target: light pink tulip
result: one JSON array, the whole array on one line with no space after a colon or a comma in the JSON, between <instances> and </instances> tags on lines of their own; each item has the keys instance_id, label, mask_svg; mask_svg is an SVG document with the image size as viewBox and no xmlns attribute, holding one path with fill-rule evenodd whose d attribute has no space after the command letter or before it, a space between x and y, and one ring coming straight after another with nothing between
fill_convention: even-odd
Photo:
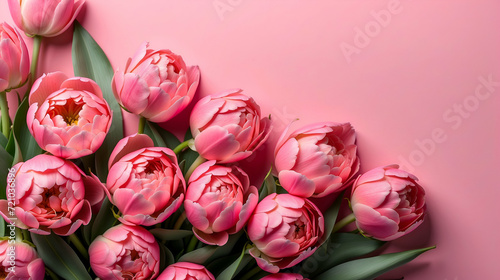
<instances>
[{"instance_id":1,"label":"light pink tulip","mask_svg":"<svg viewBox=\"0 0 500 280\"><path fill-rule=\"evenodd\" d=\"M214 96L208 96L198 101L193 110L190 117L190 125L192 134L195 140L194 144L196 149L201 156L209 160L216 160L221 163L226 163L235 162L248 157L266 141L269 135L271 128L270 118L261 118L260 108L251 97L244 95L241 90L233 90Z\"/></svg>"},{"instance_id":2,"label":"light pink tulip","mask_svg":"<svg viewBox=\"0 0 500 280\"><path fill-rule=\"evenodd\" d=\"M412 231L423 222L425 210L425 191L417 182L418 179L413 175L405 171L398 169L398 165L391 165L389 166L376 168L369 171L360 176L355 182L353 186L351 201L352 209L356 219L356 223L359 229L366 235L384 241L388 241L396 239Z\"/></svg>"},{"instance_id":3,"label":"light pink tulip","mask_svg":"<svg viewBox=\"0 0 500 280\"><path fill-rule=\"evenodd\" d=\"M303 278L303 276L299 274L291 273L277 273L273 274L270 274L260 279L263 280L308 280L307 278Z\"/></svg>"},{"instance_id":4,"label":"light pink tulip","mask_svg":"<svg viewBox=\"0 0 500 280\"><path fill-rule=\"evenodd\" d=\"M119 71L115 72L112 83L112 88L116 98L120 104L130 112L143 117L153 122L159 123L164 122L170 119L186 108L193 98L199 83L200 75L199 68L196 66L187 67L181 56L174 53L169 50L156 50L148 49L149 43L144 43L133 57L129 58L124 72Z\"/></svg>"},{"instance_id":5,"label":"light pink tulip","mask_svg":"<svg viewBox=\"0 0 500 280\"><path fill-rule=\"evenodd\" d=\"M215 164L215 161L210 161L202 164L196 168L190 178L186 194L184 205L187 217L193 226L193 232L201 241L207 244L222 246L228 241L229 234L233 234L240 231L245 225L256 206L258 202L258 191L256 187L250 185L248 175L236 166L228 167Z\"/></svg>"},{"instance_id":6,"label":"light pink tulip","mask_svg":"<svg viewBox=\"0 0 500 280\"><path fill-rule=\"evenodd\" d=\"M97 237L91 244L89 248L90 264L93 271L100 279L105 280L125 279L144 280L154 279L159 274L160 258L160 251L159 246L154 237L150 232L139 226L129 226L121 224L107 230L104 234Z\"/></svg>"},{"instance_id":7,"label":"light pink tulip","mask_svg":"<svg viewBox=\"0 0 500 280\"><path fill-rule=\"evenodd\" d=\"M8 0L9 7L11 15L17 26L30 36L38 35L46 37L52 37L60 34L70 27L81 9L85 1L83 0Z\"/></svg>"},{"instance_id":8,"label":"light pink tulip","mask_svg":"<svg viewBox=\"0 0 500 280\"><path fill-rule=\"evenodd\" d=\"M160 275L157 279L158 280L215 280L215 278L212 273L211 273L203 266L198 264L186 262L179 262L171 265L166 268Z\"/></svg>"},{"instance_id":9,"label":"light pink tulip","mask_svg":"<svg viewBox=\"0 0 500 280\"><path fill-rule=\"evenodd\" d=\"M68 79L62 72L53 72L42 76L35 81L29 96L29 108L26 121L29 129L40 147L56 156L69 159L73 159L94 153L102 144L111 125L112 113L98 85L90 79L77 77Z\"/></svg>"},{"instance_id":10,"label":"light pink tulip","mask_svg":"<svg viewBox=\"0 0 500 280\"><path fill-rule=\"evenodd\" d=\"M29 53L22 37L16 30L6 23L0 23L0 92L8 91L21 86L25 83L28 77L30 69Z\"/></svg>"},{"instance_id":11,"label":"light pink tulip","mask_svg":"<svg viewBox=\"0 0 500 280\"><path fill-rule=\"evenodd\" d=\"M92 215L92 206L99 206L104 197L103 186L96 177L87 176L72 162L56 157L48 155L38 155L28 161L16 164L13 168L14 175L15 193L10 192L11 187L7 187L7 198L15 196L14 205L16 220L16 226L38 234L47 235L53 232L59 235L69 235L73 233L82 225L88 225ZM0 214L9 222L12 215L7 200L0 200Z\"/></svg>"},{"instance_id":12,"label":"light pink tulip","mask_svg":"<svg viewBox=\"0 0 500 280\"><path fill-rule=\"evenodd\" d=\"M321 240L324 233L324 219L322 214L315 205L306 199L289 194L279 194L273 193L264 198L257 206L247 225L247 232L250 240L254 243L254 247L250 249L250 253L256 260L258 265L264 270L271 273L278 273L280 269L292 267L308 257L321 245Z\"/></svg>"},{"instance_id":13,"label":"light pink tulip","mask_svg":"<svg viewBox=\"0 0 500 280\"><path fill-rule=\"evenodd\" d=\"M110 201L117 207L123 216L119 219L124 223L138 225L150 226L162 222L177 210L183 202L186 185L175 154L172 150L162 147L154 147L153 141L146 134L136 134L120 140L111 155L109 162L109 172L106 185Z\"/></svg>"},{"instance_id":14,"label":"light pink tulip","mask_svg":"<svg viewBox=\"0 0 500 280\"><path fill-rule=\"evenodd\" d=\"M316 123L297 130L289 134L286 130L282 135L276 147L275 154L275 166L281 184L289 193L303 197L322 197L342 190L346 187L348 182L359 169L359 161L356 154L357 148L355 144L355 132L352 126L348 123Z\"/></svg>"},{"instance_id":15,"label":"light pink tulip","mask_svg":"<svg viewBox=\"0 0 500 280\"><path fill-rule=\"evenodd\" d=\"M41 258L39 258L34 248L23 242L14 242L14 240L0 240L0 279L13 280L23 279L24 280L40 280L44 279L45 271L44 263Z\"/></svg>"}]
</instances>

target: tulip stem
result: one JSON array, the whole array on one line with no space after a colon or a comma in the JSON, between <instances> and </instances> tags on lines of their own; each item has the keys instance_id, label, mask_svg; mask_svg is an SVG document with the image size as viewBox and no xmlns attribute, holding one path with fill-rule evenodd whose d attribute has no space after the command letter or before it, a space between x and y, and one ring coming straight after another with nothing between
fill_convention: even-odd
<instances>
[{"instance_id":1,"label":"tulip stem","mask_svg":"<svg viewBox=\"0 0 500 280\"><path fill-rule=\"evenodd\" d=\"M32 86L37 76L36 75L37 68L38 64L38 60L40 51L41 43L43 37L38 35L36 35L32 38L34 39L33 44L33 48L31 64L30 71L30 75L29 89Z\"/></svg>"},{"instance_id":2,"label":"tulip stem","mask_svg":"<svg viewBox=\"0 0 500 280\"><path fill-rule=\"evenodd\" d=\"M188 182L191 175L197 167L206 161L206 159L200 156L198 156L189 168L185 175L185 181Z\"/></svg>"},{"instance_id":3,"label":"tulip stem","mask_svg":"<svg viewBox=\"0 0 500 280\"><path fill-rule=\"evenodd\" d=\"M345 217L335 224L331 234L335 233L336 232L349 224L355 221L356 219L353 213L352 213Z\"/></svg>"},{"instance_id":4,"label":"tulip stem","mask_svg":"<svg viewBox=\"0 0 500 280\"><path fill-rule=\"evenodd\" d=\"M194 250L196 247L198 243L198 240L196 236L194 235L193 235L190 241L186 250L186 253L188 253Z\"/></svg>"},{"instance_id":5,"label":"tulip stem","mask_svg":"<svg viewBox=\"0 0 500 280\"><path fill-rule=\"evenodd\" d=\"M144 134L145 126L146 122L146 118L145 118L141 116L139 120L138 133L139 134Z\"/></svg>"},{"instance_id":6,"label":"tulip stem","mask_svg":"<svg viewBox=\"0 0 500 280\"><path fill-rule=\"evenodd\" d=\"M180 229L187 216L186 217L186 213L184 210L181 215L179 217L174 225L173 229L176 230Z\"/></svg>"},{"instance_id":7,"label":"tulip stem","mask_svg":"<svg viewBox=\"0 0 500 280\"><path fill-rule=\"evenodd\" d=\"M176 147L173 150L174 153L177 154L178 154L187 147L188 147L191 142L193 142L193 139L188 139L190 140L187 140L181 143Z\"/></svg>"},{"instance_id":8,"label":"tulip stem","mask_svg":"<svg viewBox=\"0 0 500 280\"><path fill-rule=\"evenodd\" d=\"M83 244L81 242L77 236L74 233L69 236L69 240L76 248L80 253L83 256L87 259L89 259L89 256L87 250Z\"/></svg>"},{"instance_id":9,"label":"tulip stem","mask_svg":"<svg viewBox=\"0 0 500 280\"><path fill-rule=\"evenodd\" d=\"M2 114L1 118L1 122L2 132L7 139L8 139L10 132L10 121L8 105L7 101L6 92L0 92L0 111Z\"/></svg>"},{"instance_id":10,"label":"tulip stem","mask_svg":"<svg viewBox=\"0 0 500 280\"><path fill-rule=\"evenodd\" d=\"M246 273L241 279L242 280L247 280L251 278L257 274L258 273L262 271L262 269L258 266L255 267L251 270Z\"/></svg>"}]
</instances>

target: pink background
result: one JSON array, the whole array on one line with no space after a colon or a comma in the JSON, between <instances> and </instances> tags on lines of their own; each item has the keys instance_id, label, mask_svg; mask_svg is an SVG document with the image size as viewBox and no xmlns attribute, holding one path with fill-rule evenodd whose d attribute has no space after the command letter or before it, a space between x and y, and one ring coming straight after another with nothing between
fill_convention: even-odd
<instances>
[{"instance_id":1,"label":"pink background","mask_svg":"<svg viewBox=\"0 0 500 280\"><path fill-rule=\"evenodd\" d=\"M188 65L199 64L202 74L200 96L236 87L241 88L259 102L265 114L271 114L276 121L278 130L291 120L301 118L297 125L320 121L350 121L357 130L359 150L363 171L385 164L398 163L419 177L427 192L428 216L424 224L413 233L395 242L388 250L393 251L437 245L436 249L382 278L429 279L498 279L500 275L498 260L500 247L498 218L500 190L497 179L500 163L500 71L499 0L420 1L398 0L307 1L221 0L189 1L139 0L87 0L85 9L78 18L108 55L114 68L123 68L127 60L143 41L149 41L152 48L168 48L182 55ZM60 70L72 75L70 46L72 33L66 31L61 38L47 40L43 45L40 72ZM0 5L0 20L13 23L5 0ZM489 85L480 79L491 80Z\"/></svg>"}]
</instances>

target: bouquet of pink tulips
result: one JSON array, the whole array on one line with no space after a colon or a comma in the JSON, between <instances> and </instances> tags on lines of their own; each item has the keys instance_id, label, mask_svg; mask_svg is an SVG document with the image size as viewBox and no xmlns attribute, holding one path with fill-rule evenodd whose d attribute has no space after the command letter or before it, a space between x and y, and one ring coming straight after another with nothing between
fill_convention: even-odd
<instances>
[{"instance_id":1,"label":"bouquet of pink tulips","mask_svg":"<svg viewBox=\"0 0 500 280\"><path fill-rule=\"evenodd\" d=\"M259 148L270 144L268 140L273 127L272 116L262 116L259 105L243 91L237 89L202 97L189 113L189 128L182 139L166 130L164 125L191 104L200 81L200 68L186 65L181 56L166 49L154 50L144 43L127 62L124 71L114 71L104 52L85 29L74 20L83 4L84 0L8 0L13 22L21 31L6 23L0 23L0 103L1 107L0 166L0 279L166 279L372 279L411 260L433 247L383 254L380 248L387 242L411 232L421 224L425 214L425 193L415 176L391 164L359 174L360 162L357 153L355 129L348 123L320 122L297 129L287 128L275 144L272 161L264 160L266 170L258 184L249 174L248 167L264 157ZM74 76L62 72L36 73L41 41L45 37L57 36L74 24L72 49ZM22 31L33 40L33 51L30 59ZM134 133L125 136L123 126L136 125Z\"/></svg>"}]
</instances>

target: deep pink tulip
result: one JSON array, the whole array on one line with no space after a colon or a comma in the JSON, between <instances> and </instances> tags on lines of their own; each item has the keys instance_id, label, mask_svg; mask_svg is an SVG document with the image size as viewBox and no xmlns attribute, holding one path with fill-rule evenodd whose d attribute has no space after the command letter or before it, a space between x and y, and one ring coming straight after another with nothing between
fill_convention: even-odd
<instances>
[{"instance_id":1,"label":"deep pink tulip","mask_svg":"<svg viewBox=\"0 0 500 280\"><path fill-rule=\"evenodd\" d=\"M223 246L228 240L229 235L240 231L245 225L256 206L258 202L258 191L256 187L250 185L248 176L240 169L234 166L228 167L215 164L215 161L210 161L202 164L195 169L189 180L184 206L187 217L193 226L193 231L198 238L206 244Z\"/></svg>"},{"instance_id":2,"label":"deep pink tulip","mask_svg":"<svg viewBox=\"0 0 500 280\"><path fill-rule=\"evenodd\" d=\"M44 279L45 271L44 263L41 258L39 258L34 248L23 242L11 242L14 240L0 240L0 279L13 280L40 280Z\"/></svg>"},{"instance_id":3,"label":"deep pink tulip","mask_svg":"<svg viewBox=\"0 0 500 280\"><path fill-rule=\"evenodd\" d=\"M13 19L17 26L27 34L31 36L38 35L46 37L52 37L60 34L70 27L84 4L85 0L8 0L10 12Z\"/></svg>"},{"instance_id":4,"label":"deep pink tulip","mask_svg":"<svg viewBox=\"0 0 500 280\"><path fill-rule=\"evenodd\" d=\"M194 144L196 149L203 158L210 160L216 160L221 163L226 163L235 162L248 157L267 140L271 129L270 118L261 118L260 108L251 97L244 95L241 90L233 90L214 96L208 96L198 101L193 110L190 117L190 125L192 134L195 140Z\"/></svg>"},{"instance_id":5,"label":"deep pink tulip","mask_svg":"<svg viewBox=\"0 0 500 280\"><path fill-rule=\"evenodd\" d=\"M259 267L268 272L274 273L278 273L280 269L292 267L308 257L321 245L321 240L324 233L324 219L322 214L315 205L306 199L289 194L279 194L273 193L264 198L257 206L247 225L247 232L250 240L254 243L254 247L250 249L250 253L256 260Z\"/></svg>"},{"instance_id":6,"label":"deep pink tulip","mask_svg":"<svg viewBox=\"0 0 500 280\"><path fill-rule=\"evenodd\" d=\"M198 264L186 262L179 262L171 265L166 268L160 275L157 279L158 280L215 280L215 278L212 273L211 273L203 266Z\"/></svg>"},{"instance_id":7,"label":"deep pink tulip","mask_svg":"<svg viewBox=\"0 0 500 280\"><path fill-rule=\"evenodd\" d=\"M356 154L357 148L355 144L355 131L349 123L316 123L297 130L289 134L286 130L282 135L276 147L275 154L275 166L281 184L289 193L303 197L322 197L332 193L340 191L347 187L347 183L359 169L359 161Z\"/></svg>"},{"instance_id":8,"label":"deep pink tulip","mask_svg":"<svg viewBox=\"0 0 500 280\"><path fill-rule=\"evenodd\" d=\"M412 231L423 222L425 210L425 191L417 182L418 179L413 175L400 169L396 164L391 166L381 167L370 170L359 177L355 182L353 186L351 201L352 209L356 219L356 223L359 229L366 235L384 241L388 241L396 239Z\"/></svg>"},{"instance_id":9,"label":"deep pink tulip","mask_svg":"<svg viewBox=\"0 0 500 280\"><path fill-rule=\"evenodd\" d=\"M112 83L112 88L116 98L120 104L130 112L143 117L153 122L159 123L164 122L170 119L186 108L193 98L199 83L200 77L199 67L195 66L187 67L181 56L174 53L169 50L156 50L148 49L148 44L144 43L133 57L129 58L124 72L119 71L115 72Z\"/></svg>"},{"instance_id":10,"label":"deep pink tulip","mask_svg":"<svg viewBox=\"0 0 500 280\"><path fill-rule=\"evenodd\" d=\"M15 196L15 206L16 226L38 234L47 235L53 232L59 235L69 235L73 233L82 225L87 225L90 221L92 214L91 207L99 204L104 197L103 186L96 177L87 176L72 162L56 157L48 155L38 155L31 159L17 164L13 168L15 191L14 195L7 187L7 198ZM9 222L11 216L7 200L0 200L0 214Z\"/></svg>"},{"instance_id":11,"label":"deep pink tulip","mask_svg":"<svg viewBox=\"0 0 500 280\"><path fill-rule=\"evenodd\" d=\"M153 279L159 274L160 258L160 251L159 246L154 237L149 231L139 226L129 226L122 224L109 229L102 235L98 236L91 244L89 248L90 264L93 271L102 280L130 279L139 280L146 280Z\"/></svg>"},{"instance_id":12,"label":"deep pink tulip","mask_svg":"<svg viewBox=\"0 0 500 280\"><path fill-rule=\"evenodd\" d=\"M73 159L94 153L102 144L111 125L112 113L98 85L90 79L77 77L68 79L62 72L53 72L42 76L35 81L29 96L29 108L26 121L30 131L41 148L56 156L69 159Z\"/></svg>"},{"instance_id":13,"label":"deep pink tulip","mask_svg":"<svg viewBox=\"0 0 500 280\"><path fill-rule=\"evenodd\" d=\"M270 274L260 279L263 280L308 280L307 278L303 278L303 276L299 274L293 273L277 273L273 274Z\"/></svg>"},{"instance_id":14,"label":"deep pink tulip","mask_svg":"<svg viewBox=\"0 0 500 280\"><path fill-rule=\"evenodd\" d=\"M146 134L136 134L120 140L111 155L109 163L110 168L106 185L110 201L118 208L122 215L120 221L129 224L149 226L162 222L177 210L183 202L186 185L175 154L172 150L162 147L154 147L153 141Z\"/></svg>"},{"instance_id":15,"label":"deep pink tulip","mask_svg":"<svg viewBox=\"0 0 500 280\"><path fill-rule=\"evenodd\" d=\"M7 91L22 86L26 81L28 77L30 69L30 63L28 50L22 37L15 29L6 23L0 23L0 92Z\"/></svg>"}]
</instances>

